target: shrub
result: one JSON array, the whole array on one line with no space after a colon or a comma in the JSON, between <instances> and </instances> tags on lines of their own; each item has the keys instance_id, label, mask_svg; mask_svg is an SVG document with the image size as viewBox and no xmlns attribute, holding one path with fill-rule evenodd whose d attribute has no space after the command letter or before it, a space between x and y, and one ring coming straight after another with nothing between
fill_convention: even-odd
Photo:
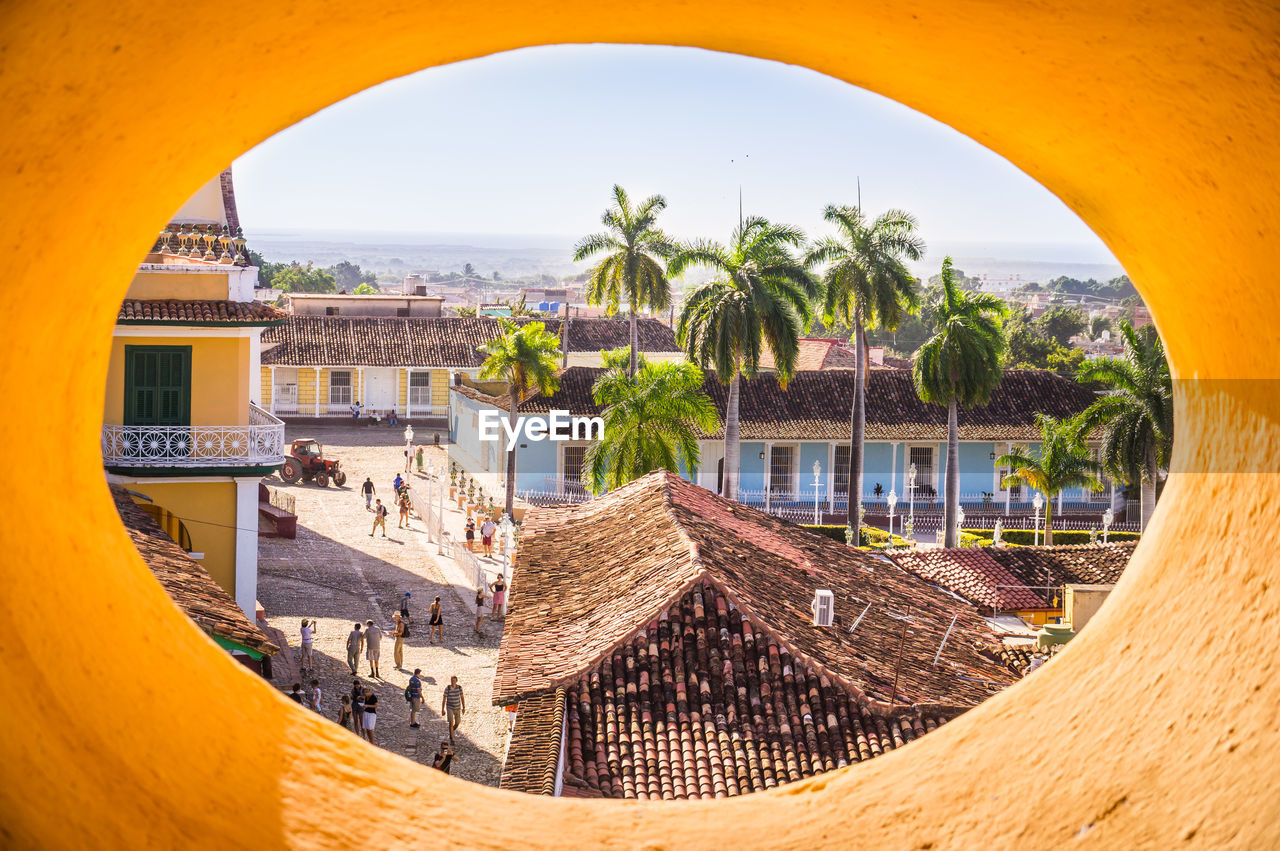
<instances>
[{"instance_id":1,"label":"shrub","mask_svg":"<svg viewBox=\"0 0 1280 851\"><path fill-rule=\"evenodd\" d=\"M1090 542L1090 533L1086 531L1054 530L1054 545L1079 544L1086 544ZM1034 530L1007 530L1002 531L1002 541L1011 545L1029 546L1034 544L1036 536ZM990 529L975 529L962 532L962 541L967 537L978 538L978 546L990 546L993 541L994 531ZM1126 532L1109 532L1108 542L1119 542L1136 541L1141 537L1140 533ZM1041 530L1039 543L1043 544L1043 530ZM1103 539L1099 532L1098 543Z\"/></svg>"},{"instance_id":2,"label":"shrub","mask_svg":"<svg viewBox=\"0 0 1280 851\"><path fill-rule=\"evenodd\" d=\"M872 527L862 526L860 535L859 546L864 548L889 546L889 532ZM845 525L823 525L801 524L806 530L829 538L842 544L846 544ZM912 543L897 535L892 535L892 546L908 546Z\"/></svg>"}]
</instances>

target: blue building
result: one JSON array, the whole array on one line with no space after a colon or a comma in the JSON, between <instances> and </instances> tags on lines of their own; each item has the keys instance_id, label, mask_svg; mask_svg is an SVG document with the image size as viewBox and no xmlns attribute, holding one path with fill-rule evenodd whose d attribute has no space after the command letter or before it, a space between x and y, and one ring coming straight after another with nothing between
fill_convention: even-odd
<instances>
[{"instance_id":1,"label":"blue building","mask_svg":"<svg viewBox=\"0 0 1280 851\"><path fill-rule=\"evenodd\" d=\"M811 519L816 511L825 522L845 522L849 492L850 424L854 379L852 370L798 371L784 391L772 373L742 381L740 393L741 445L739 499L797 519ZM897 496L897 515L940 512L946 461L946 409L919 401L908 370L875 367L868 372L863 499L869 518L887 513L890 494ZM1067 417L1087 408L1095 394L1073 381L1043 370L1009 370L987 407L959 411L961 502L969 517L1029 514L1034 494L1021 487L1004 488L993 460L1017 445L1037 448L1036 413ZM589 439L533 439L521 429L517 442L517 493L532 501L585 497L579 478ZM481 423L507 414L508 398L489 395L475 387L454 387L450 402L450 432L461 463L469 469L495 474L494 486L501 486L506 442L480 440ZM518 420L546 417L554 410L585 418L599 414L590 392L600 368L572 367L562 372L560 389L548 398L537 394L520 405ZM705 435L699 468L676 472L708 489L719 490L723 473L723 439L720 433ZM1112 505L1116 490L1109 485L1101 493L1078 490L1049 495L1063 511L1097 515ZM727 388L709 375L703 388L723 414Z\"/></svg>"}]
</instances>

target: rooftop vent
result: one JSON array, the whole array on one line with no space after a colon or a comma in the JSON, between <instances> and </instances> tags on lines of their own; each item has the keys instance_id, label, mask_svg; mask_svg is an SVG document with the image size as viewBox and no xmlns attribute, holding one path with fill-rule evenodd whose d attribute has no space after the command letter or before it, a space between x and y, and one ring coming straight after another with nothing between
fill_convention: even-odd
<instances>
[{"instance_id":1,"label":"rooftop vent","mask_svg":"<svg viewBox=\"0 0 1280 851\"><path fill-rule=\"evenodd\" d=\"M834 616L834 596L832 591L824 589L815 590L815 596L811 607L813 612L813 625L819 627L832 627Z\"/></svg>"}]
</instances>

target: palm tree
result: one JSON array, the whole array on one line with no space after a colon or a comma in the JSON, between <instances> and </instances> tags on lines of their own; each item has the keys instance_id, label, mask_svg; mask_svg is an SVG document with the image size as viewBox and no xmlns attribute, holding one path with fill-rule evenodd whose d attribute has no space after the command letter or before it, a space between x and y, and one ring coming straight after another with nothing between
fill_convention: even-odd
<instances>
[{"instance_id":1,"label":"palm tree","mask_svg":"<svg viewBox=\"0 0 1280 851\"><path fill-rule=\"evenodd\" d=\"M1087 432L1102 427L1104 435L1101 454L1103 467L1112 478L1125 483L1141 482L1141 529L1145 530L1156 507L1158 471L1168 466L1173 440L1173 407L1171 374L1162 343L1153 326L1136 329L1123 320L1120 325L1125 347L1124 357L1104 357L1083 363L1077 373L1078 381L1105 385L1113 391L1097 399L1082 415L1082 425Z\"/></svg>"},{"instance_id":2,"label":"palm tree","mask_svg":"<svg viewBox=\"0 0 1280 851\"><path fill-rule=\"evenodd\" d=\"M829 324L841 320L854 330L855 356L855 385L851 421L849 526L861 521L865 426L866 328L895 330L903 316L914 312L919 304L917 284L905 265L904 260L918 261L923 255L926 244L916 233L917 222L911 214L900 210L890 210L868 223L859 207L827 205L823 217L837 227L837 237L820 240L809 252L805 260L810 266L828 264L822 280L825 288L824 321Z\"/></svg>"},{"instance_id":3,"label":"palm tree","mask_svg":"<svg viewBox=\"0 0 1280 851\"><path fill-rule=\"evenodd\" d=\"M667 308L670 297L670 284L661 262L674 252L676 246L656 226L656 216L667 204L661 195L651 195L634 208L624 188L614 185L614 204L603 213L601 221L608 230L586 236L575 246L574 261L578 262L603 252L606 256L591 270L585 293L588 303L594 305L605 304L610 315L615 314L624 301L630 310L630 341L631 353L629 375L634 376L637 370L638 336L638 311L643 307L658 311Z\"/></svg>"},{"instance_id":4,"label":"palm tree","mask_svg":"<svg viewBox=\"0 0 1280 851\"><path fill-rule=\"evenodd\" d=\"M597 495L659 469L678 471L682 465L692 472L700 463L699 434L712 433L719 428L720 422L715 406L703 391L704 374L697 366L686 361L650 363L641 355L635 379L627 377L624 367L625 350L617 350L605 356L607 369L593 385L593 399L603 410L604 436L586 451L581 482L588 490Z\"/></svg>"},{"instance_id":5,"label":"palm tree","mask_svg":"<svg viewBox=\"0 0 1280 851\"><path fill-rule=\"evenodd\" d=\"M1001 480L1004 487L1022 483L1046 496L1044 545L1053 544L1052 508L1054 496L1066 488L1083 487L1099 490L1103 486L1098 478L1102 468L1090 458L1090 453L1084 444L1080 422L1073 420L1058 420L1048 415L1038 414L1035 419L1042 435L1038 452L1030 452L1024 447L1014 447L1012 451L996 459L994 463L997 469L1006 468L1012 471Z\"/></svg>"},{"instance_id":6,"label":"palm tree","mask_svg":"<svg viewBox=\"0 0 1280 851\"><path fill-rule=\"evenodd\" d=\"M486 356L479 373L482 380L504 380L509 386L510 399L509 422L513 433L518 420L518 408L528 390L535 389L547 396L555 392L559 384L557 369L560 352L558 338L546 331L544 323L535 321L520 326L508 319L501 320L502 335L479 349ZM508 517L513 517L516 476L516 450L510 447L507 451L505 508Z\"/></svg>"},{"instance_id":7,"label":"palm tree","mask_svg":"<svg viewBox=\"0 0 1280 851\"><path fill-rule=\"evenodd\" d=\"M917 350L913 363L913 376L918 395L924 402L948 406L948 442L944 503L945 547L955 547L957 536L956 521L959 503L958 406L974 407L985 405L1003 377L1003 358L1008 346L1001 322L1007 313L1007 305L992 294L964 292L955 282L951 258L946 257L942 267L942 295L936 310L934 335Z\"/></svg>"},{"instance_id":8,"label":"palm tree","mask_svg":"<svg viewBox=\"0 0 1280 851\"><path fill-rule=\"evenodd\" d=\"M749 217L734 230L729 248L708 240L682 246L669 260L668 274L675 278L691 266L705 266L717 276L688 295L677 325L677 338L690 360L704 369L714 369L720 382L728 385L724 431L724 477L721 490L725 498L737 498L739 469L739 378L756 376L763 342L774 357L779 381L784 387L794 369L802 330L812 318L810 304L817 294L817 284L794 252L804 246L803 232L785 225L773 224L760 217Z\"/></svg>"}]
</instances>

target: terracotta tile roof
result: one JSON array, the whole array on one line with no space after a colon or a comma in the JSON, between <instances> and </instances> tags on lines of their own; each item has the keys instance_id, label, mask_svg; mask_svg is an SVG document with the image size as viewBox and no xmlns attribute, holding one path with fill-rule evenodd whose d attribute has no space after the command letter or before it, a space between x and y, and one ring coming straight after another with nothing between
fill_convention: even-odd
<instances>
[{"instance_id":1,"label":"terracotta tile roof","mask_svg":"<svg viewBox=\"0 0 1280 851\"><path fill-rule=\"evenodd\" d=\"M306 366L393 366L477 369L484 361L477 349L500 335L500 320L484 317L399 318L289 315L284 323L263 333L263 365ZM593 352L629 345L629 323L625 319L571 319L569 330L570 352ZM641 319L638 325L641 351L660 352L678 351L671 329L656 319ZM559 335L561 319L517 321L543 321L549 333Z\"/></svg>"},{"instance_id":2,"label":"terracotta tile roof","mask_svg":"<svg viewBox=\"0 0 1280 851\"><path fill-rule=\"evenodd\" d=\"M525 522L495 682L494 702L508 703L559 687L569 687L587 672L680 607L685 594L709 583L742 624L734 628L785 648L793 659L871 705L886 705L892 695L902 623L893 615L909 610L914 619L908 632L896 692L898 703L970 707L988 696L988 688L974 679L1008 683L1008 673L976 650L989 628L972 608L892 565L735 502L725 500L670 473L658 471L593 501L573 506L532 509ZM813 628L810 605L818 588L833 590L840 627ZM930 664L953 615L958 619L937 668ZM871 603L852 636L847 630ZM518 588L537 589L525 597Z\"/></svg>"},{"instance_id":3,"label":"terracotta tile roof","mask_svg":"<svg viewBox=\"0 0 1280 851\"><path fill-rule=\"evenodd\" d=\"M840 340L824 338L802 338L799 342L799 351L794 368L798 371L806 371L830 369L854 369L856 365L855 353L851 344ZM777 368L771 352L766 346L762 351L760 369L764 371L772 371Z\"/></svg>"},{"instance_id":4,"label":"terracotta tile roof","mask_svg":"<svg viewBox=\"0 0 1280 851\"><path fill-rule=\"evenodd\" d=\"M125 528L143 559L176 604L204 631L264 654L275 654L279 650L256 625L249 620L228 593L219 586L206 571L173 541L147 513L134 503L124 488L112 486L112 495Z\"/></svg>"},{"instance_id":5,"label":"terracotta tile roof","mask_svg":"<svg viewBox=\"0 0 1280 851\"><path fill-rule=\"evenodd\" d=\"M1114 584L1119 578L1133 553L1136 541L1110 544L1092 544L1039 547L931 548L890 554L890 558L906 570L928 581L942 586L979 606L1007 609L1030 609L1051 607L1053 594L1038 586L1060 587L1065 584Z\"/></svg>"},{"instance_id":6,"label":"terracotta tile roof","mask_svg":"<svg viewBox=\"0 0 1280 851\"><path fill-rule=\"evenodd\" d=\"M1054 656L1064 645L1051 645L1046 648L1039 648L1034 641L1014 642L1004 641L992 647L990 651L993 656L1000 659L1012 671L1020 676L1025 676L1028 668L1036 655Z\"/></svg>"},{"instance_id":7,"label":"terracotta tile roof","mask_svg":"<svg viewBox=\"0 0 1280 851\"><path fill-rule=\"evenodd\" d=\"M520 703L515 727L511 737L500 780L500 788L534 794L553 795L559 757L565 705L565 690L556 690L528 698Z\"/></svg>"},{"instance_id":8,"label":"terracotta tile roof","mask_svg":"<svg viewBox=\"0 0 1280 851\"><path fill-rule=\"evenodd\" d=\"M772 373L741 382L740 399L741 439L848 440L854 378L853 371L839 369L796 373L784 391ZM1089 389L1051 372L1032 370L1008 370L999 389L984 408L959 410L959 424L961 440L1038 440L1035 413L1042 412L1058 417L1071 416L1087 407L1095 397ZM910 372L886 367L868 370L866 437L870 440L946 440L946 408L921 402L916 393ZM550 397L536 395L522 403L521 412L544 413L554 408L580 415L599 414L591 395L591 385L602 370L596 367L571 367L562 373L560 389ZM709 374L703 388L723 415L728 389Z\"/></svg>"},{"instance_id":9,"label":"terracotta tile roof","mask_svg":"<svg viewBox=\"0 0 1280 851\"><path fill-rule=\"evenodd\" d=\"M580 788L605 797L673 800L728 797L764 790L872 758L918 738L959 712L905 708L890 712L873 708L853 693L793 656L786 646L757 631L709 581L688 592L658 620L600 662L569 689L564 788Z\"/></svg>"},{"instance_id":10,"label":"terracotta tile roof","mask_svg":"<svg viewBox=\"0 0 1280 851\"><path fill-rule=\"evenodd\" d=\"M128 299L123 301L118 314L117 324L211 324L264 325L275 324L285 321L287 314L273 306L257 302L242 302L227 300L188 300L160 299L152 300Z\"/></svg>"}]
</instances>

